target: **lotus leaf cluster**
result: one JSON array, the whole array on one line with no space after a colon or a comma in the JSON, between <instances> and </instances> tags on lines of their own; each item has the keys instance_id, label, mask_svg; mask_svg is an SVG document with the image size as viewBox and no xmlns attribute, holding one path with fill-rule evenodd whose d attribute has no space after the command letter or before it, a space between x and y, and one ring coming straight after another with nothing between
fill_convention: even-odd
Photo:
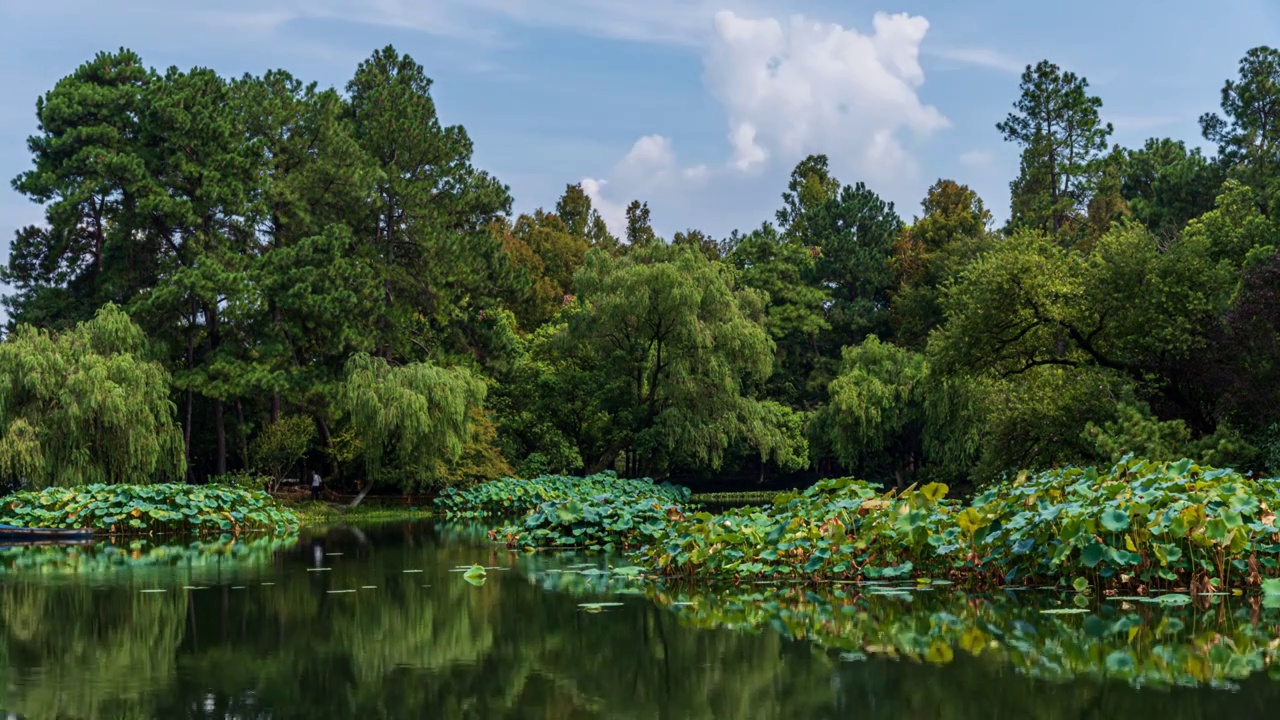
<instances>
[{"instance_id":1,"label":"lotus leaf cluster","mask_svg":"<svg viewBox=\"0 0 1280 720\"><path fill-rule=\"evenodd\" d=\"M285 533L297 530L298 520L292 512L279 506L267 493L222 485L196 486L175 483L148 485L112 485L98 484L69 488L58 487L14 493L0 501L0 523L29 528L86 528L116 534L146 534L179 532L200 534L263 531Z\"/></svg>"},{"instance_id":2,"label":"lotus leaf cluster","mask_svg":"<svg viewBox=\"0 0 1280 720\"><path fill-rule=\"evenodd\" d=\"M948 487L937 483L883 495L877 486L853 479L823 480L799 494L790 493L777 496L769 508L738 508L719 514L696 512L685 522L669 525L666 537L639 553L639 562L671 574L705 577L762 577L891 578L909 575L915 568L928 565L963 543L962 534L953 519L960 504L944 499Z\"/></svg>"},{"instance_id":3,"label":"lotus leaf cluster","mask_svg":"<svg viewBox=\"0 0 1280 720\"><path fill-rule=\"evenodd\" d=\"M1186 460L1176 463L1156 463L1125 458L1108 472L1072 468L1023 477L990 487L954 518L966 537L972 537L985 556L985 562L999 567L1007 579L1086 574L1105 584L1157 587L1190 583L1198 591L1259 584L1264 576L1275 576L1280 543L1275 511L1280 505L1280 479L1251 479L1231 470L1202 467Z\"/></svg>"},{"instance_id":4,"label":"lotus leaf cluster","mask_svg":"<svg viewBox=\"0 0 1280 720\"><path fill-rule=\"evenodd\" d=\"M547 502L577 499L584 500L604 495L632 498L650 498L670 504L688 503L691 493L687 488L666 483L655 483L649 479L620 479L612 471L581 477L546 475L531 479L503 479L481 483L463 489L447 488L435 500L435 506L447 519L519 517L540 508Z\"/></svg>"},{"instance_id":5,"label":"lotus leaf cluster","mask_svg":"<svg viewBox=\"0 0 1280 720\"><path fill-rule=\"evenodd\" d=\"M560 499L545 502L524 517L523 522L490 531L490 537L501 540L510 547L581 548L596 551L633 551L648 546L666 535L669 523L683 521L684 515L680 507L644 493L644 485L625 493L604 493L585 498Z\"/></svg>"}]
</instances>

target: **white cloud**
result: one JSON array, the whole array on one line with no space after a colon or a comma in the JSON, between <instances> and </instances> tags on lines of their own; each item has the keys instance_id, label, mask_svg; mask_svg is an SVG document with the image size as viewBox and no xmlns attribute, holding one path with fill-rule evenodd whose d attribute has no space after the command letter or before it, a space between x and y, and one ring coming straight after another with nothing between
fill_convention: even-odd
<instances>
[{"instance_id":1,"label":"white cloud","mask_svg":"<svg viewBox=\"0 0 1280 720\"><path fill-rule=\"evenodd\" d=\"M1023 61L991 48L976 48L954 47L952 48L935 48L927 51L928 54L958 63L986 68L1014 74L1021 74L1027 64Z\"/></svg>"},{"instance_id":2,"label":"white cloud","mask_svg":"<svg viewBox=\"0 0 1280 720\"><path fill-rule=\"evenodd\" d=\"M601 216L609 230L617 237L621 237L625 234L626 220L625 205L614 201L606 197L602 191L608 183L607 179L583 178L580 182L584 192L591 201L594 208Z\"/></svg>"},{"instance_id":3,"label":"white cloud","mask_svg":"<svg viewBox=\"0 0 1280 720\"><path fill-rule=\"evenodd\" d=\"M973 149L962 153L959 157L961 164L970 169L977 169L989 167L993 161L993 157L991 153L987 151Z\"/></svg>"},{"instance_id":4,"label":"white cloud","mask_svg":"<svg viewBox=\"0 0 1280 720\"><path fill-rule=\"evenodd\" d=\"M774 18L748 18L727 10L715 14L715 30L705 56L705 84L727 113L732 167L746 172L772 159L787 164L815 151L829 154L836 171L853 172L873 180L899 179L913 172L913 164L898 135L906 129L923 137L950 124L936 108L921 103L916 91L925 79L917 58L929 24L922 16L875 14L870 35L837 24L816 22L797 15L784 22Z\"/></svg>"},{"instance_id":5,"label":"white cloud","mask_svg":"<svg viewBox=\"0 0 1280 720\"><path fill-rule=\"evenodd\" d=\"M585 177L581 182L584 190L612 232L621 237L625 228L625 206L633 199L647 200L653 197L679 193L701 184L710 174L705 164L680 168L675 151L669 138L655 133L637 139L623 158L614 165L607 179Z\"/></svg>"},{"instance_id":6,"label":"white cloud","mask_svg":"<svg viewBox=\"0 0 1280 720\"><path fill-rule=\"evenodd\" d=\"M682 174L685 179L692 180L701 180L706 178L709 172L706 164L694 166L682 169Z\"/></svg>"},{"instance_id":7,"label":"white cloud","mask_svg":"<svg viewBox=\"0 0 1280 720\"><path fill-rule=\"evenodd\" d=\"M670 140L662 135L653 134L639 138L620 162L617 169L620 173L641 178L646 178L668 172L677 162Z\"/></svg>"},{"instance_id":8,"label":"white cloud","mask_svg":"<svg viewBox=\"0 0 1280 720\"><path fill-rule=\"evenodd\" d=\"M925 18L901 14L876 13L868 33L795 15L787 20L745 17L729 9L714 14L713 31L704 45L704 84L724 110L727 128L727 157L719 171L700 165L682 168L670 138L658 133L640 137L604 179L585 178L582 185L614 233L625 228L625 206L633 197L650 201L659 224L661 209L695 205L694 188L716 174L718 186L765 170L778 171L810 153L827 153L837 176L900 186L914 178L916 164L903 136L925 137L950 125L938 109L923 103L916 92L926 78L919 63L920 47L929 26Z\"/></svg>"}]
</instances>

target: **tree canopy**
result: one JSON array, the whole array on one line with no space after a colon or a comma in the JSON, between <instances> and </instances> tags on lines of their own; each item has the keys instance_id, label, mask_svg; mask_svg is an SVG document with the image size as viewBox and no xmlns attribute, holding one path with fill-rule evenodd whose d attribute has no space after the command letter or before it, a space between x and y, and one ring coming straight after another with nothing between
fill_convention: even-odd
<instances>
[{"instance_id":1,"label":"tree canopy","mask_svg":"<svg viewBox=\"0 0 1280 720\"><path fill-rule=\"evenodd\" d=\"M817 152L799 160L781 186L776 210L741 231L715 236L696 226L665 236L663 209L644 198L629 200L616 238L582 185L566 184L553 206L515 214L508 187L476 164L469 132L442 120L425 67L387 46L360 62L343 88L324 88L279 70L227 79L206 68L152 70L131 50L98 53L35 100L37 131L27 142L31 165L12 180L16 190L43 208L44 222L17 231L4 270L10 326L0 349L0 474L33 485L182 477L200 482L247 470L280 478L300 464L321 469L342 490L413 489L513 473L613 471L628 475L806 479L854 473L891 483L930 478L981 483L1017 470L1112 460L1123 451L1189 455L1260 472L1280 472L1280 231L1275 214L1280 186L1280 57L1272 47L1250 49L1200 125L1209 151L1177 138L1154 137L1133 148L1113 145L1106 107L1085 78L1046 60L1027 66L1011 111L995 130L1021 153L1004 226L965 178L936 178L910 221L865 182L835 176L831 159Z\"/></svg>"}]
</instances>

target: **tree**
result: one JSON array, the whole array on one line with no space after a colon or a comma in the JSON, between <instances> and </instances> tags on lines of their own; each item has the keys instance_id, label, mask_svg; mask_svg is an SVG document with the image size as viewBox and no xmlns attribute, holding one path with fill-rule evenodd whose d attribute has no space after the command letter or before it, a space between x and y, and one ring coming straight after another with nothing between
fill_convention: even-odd
<instances>
[{"instance_id":1,"label":"tree","mask_svg":"<svg viewBox=\"0 0 1280 720\"><path fill-rule=\"evenodd\" d=\"M741 285L766 294L764 326L775 345L774 371L767 385L768 395L795 408L816 403L816 395L807 383L818 361L817 341L820 335L831 327L825 317L825 308L831 292L822 286L810 283L816 259L816 250L806 246L794 235L782 235L772 223L765 223L748 234L731 236L726 261L738 269Z\"/></svg>"},{"instance_id":2,"label":"tree","mask_svg":"<svg viewBox=\"0 0 1280 720\"><path fill-rule=\"evenodd\" d=\"M872 335L858 345L845 348L841 373L831 383L829 404L824 411L831 435L830 442L835 454L846 467L865 467L879 460L887 462L898 487L905 487L924 462L924 444L927 365L922 354L884 343Z\"/></svg>"},{"instance_id":3,"label":"tree","mask_svg":"<svg viewBox=\"0 0 1280 720\"><path fill-rule=\"evenodd\" d=\"M281 418L267 425L249 447L250 465L256 471L270 478L273 492L277 490L286 472L305 455L315 434L315 426L311 418L299 415L289 415Z\"/></svg>"},{"instance_id":4,"label":"tree","mask_svg":"<svg viewBox=\"0 0 1280 720\"><path fill-rule=\"evenodd\" d=\"M1221 107L1224 117L1209 112L1202 116L1200 122L1204 138L1218 145L1221 158L1232 170L1232 174L1254 189L1263 208L1270 209L1280 193L1280 50L1265 46L1250 49L1239 63L1239 80L1228 80L1221 90Z\"/></svg>"},{"instance_id":5,"label":"tree","mask_svg":"<svg viewBox=\"0 0 1280 720\"><path fill-rule=\"evenodd\" d=\"M521 277L521 289L515 292L510 304L522 328L530 330L546 322L564 305L572 287L573 276L581 265L590 246L586 238L570 233L566 224L559 216L539 210L532 215L521 215L513 225L501 220L495 223L494 230L502 234L503 248L510 265Z\"/></svg>"},{"instance_id":6,"label":"tree","mask_svg":"<svg viewBox=\"0 0 1280 720\"><path fill-rule=\"evenodd\" d=\"M898 344L922 350L930 332L943 321L940 299L942 286L984 247L991 216L978 195L967 186L948 180L938 180L929 190L922 203L923 216L916 219L911 226L903 228L893 247L892 267L896 277L892 300L893 324Z\"/></svg>"},{"instance_id":7,"label":"tree","mask_svg":"<svg viewBox=\"0 0 1280 720\"><path fill-rule=\"evenodd\" d=\"M861 182L853 186L844 186L837 197L825 203L805 218L806 244L818 247L820 252L813 269L813 283L829 289L832 300L825 313L831 328L826 335L824 355L834 356L843 345L860 340L871 334L886 336L889 332L890 298L894 277L890 262L894 243L901 232L903 225L892 204L884 201Z\"/></svg>"},{"instance_id":8,"label":"tree","mask_svg":"<svg viewBox=\"0 0 1280 720\"><path fill-rule=\"evenodd\" d=\"M396 479L406 488L412 487L437 470L438 465L456 461L462 453L471 431L472 412L485 399L486 387L483 381L465 368L443 368L424 362L393 367L384 359L361 353L352 356L347 365L347 379L339 391L337 402L359 439L367 469L367 482L350 506L358 505L376 483Z\"/></svg>"},{"instance_id":9,"label":"tree","mask_svg":"<svg viewBox=\"0 0 1280 720\"><path fill-rule=\"evenodd\" d=\"M419 64L388 46L361 63L347 88L354 138L373 164L375 175L373 195L367 214L351 222L368 255L376 260L383 286L384 302L377 319L379 352L384 358L401 360L425 354L423 350L441 344L447 347L465 344L460 337L474 317L473 299L487 297L500 269L501 245L489 232L490 223L510 210L511 199L507 187L471 165L472 143L462 126L441 126L430 90L432 83Z\"/></svg>"},{"instance_id":10,"label":"tree","mask_svg":"<svg viewBox=\"0 0 1280 720\"><path fill-rule=\"evenodd\" d=\"M891 202L887 203L863 184L841 186L828 172L828 159L823 155L812 155L803 160L793 169L787 190L783 195L784 207L776 213L783 234L791 241L816 250L816 259L806 280L808 284L823 288L831 297L824 311L830 328L821 341L821 355L834 365L840 348L873 333L888 335L889 293L893 283L893 272L890 263L893 244L903 225ZM825 388L831 368L824 368L822 380L814 381Z\"/></svg>"},{"instance_id":11,"label":"tree","mask_svg":"<svg viewBox=\"0 0 1280 720\"><path fill-rule=\"evenodd\" d=\"M608 230L603 219L580 184L567 185L564 192L557 202L554 213L562 219L571 235L586 239L590 247L597 248L612 252L617 249L618 241Z\"/></svg>"},{"instance_id":12,"label":"tree","mask_svg":"<svg viewBox=\"0 0 1280 720\"><path fill-rule=\"evenodd\" d=\"M169 397L169 375L160 364L148 358L145 334L116 306L108 303L89 321L78 323L71 329L54 334L22 323L0 346L0 477L32 487L71 486L95 483L142 483L179 479L185 471L181 434L175 422L175 408Z\"/></svg>"},{"instance_id":13,"label":"tree","mask_svg":"<svg viewBox=\"0 0 1280 720\"><path fill-rule=\"evenodd\" d=\"M759 323L762 298L737 286L731 269L690 248L659 245L639 248L617 258L593 252L576 280L578 310L568 315L560 342L590 358L594 378L576 390L592 394L599 409L609 414L611 434L602 448L582 448L589 472L612 466L619 455L625 455L629 475L656 474L671 465L718 468L730 444L742 437L763 454L774 453L786 459L795 455L794 447L783 451L773 420L786 420L751 396L750 389L766 380L772 368L772 343Z\"/></svg>"},{"instance_id":14,"label":"tree","mask_svg":"<svg viewBox=\"0 0 1280 720\"><path fill-rule=\"evenodd\" d=\"M634 249L649 246L659 242L657 236L652 228L650 218L650 211L647 204L634 199L626 209L626 224L625 239L629 248Z\"/></svg>"},{"instance_id":15,"label":"tree","mask_svg":"<svg viewBox=\"0 0 1280 720\"><path fill-rule=\"evenodd\" d=\"M1142 148L1123 151L1120 191L1134 217L1165 242L1171 241L1190 220L1212 209L1226 177L1226 172L1222 164L1204 157L1198 148L1187 149L1182 141L1152 138L1147 140Z\"/></svg>"},{"instance_id":16,"label":"tree","mask_svg":"<svg viewBox=\"0 0 1280 720\"><path fill-rule=\"evenodd\" d=\"M18 290L4 300L13 323L28 322L47 327L67 327L76 321L89 319L104 301L125 302L144 281L153 265L154 250L139 245L134 217L151 192L153 177L147 162L142 139L147 90L158 80L136 54L123 48L113 53L100 53L59 82L35 103L40 132L27 140L34 168L15 177L12 185L20 193L45 206L46 227L32 226L20 229L13 241L8 266L0 277Z\"/></svg>"},{"instance_id":17,"label":"tree","mask_svg":"<svg viewBox=\"0 0 1280 720\"><path fill-rule=\"evenodd\" d=\"M1055 234L1075 223L1094 189L1096 164L1106 150L1113 126L1100 122L1101 99L1088 94L1088 81L1045 60L1033 67L1028 64L1021 78L1021 97L1014 103L1015 110L996 126L1006 140L1022 146L1020 175L1011 185L1012 209L1010 228L1033 228Z\"/></svg>"},{"instance_id":18,"label":"tree","mask_svg":"<svg viewBox=\"0 0 1280 720\"><path fill-rule=\"evenodd\" d=\"M700 230L694 229L676 232L672 239L672 245L687 245L701 252L710 260L720 260L722 255L721 247L717 241Z\"/></svg>"}]
</instances>

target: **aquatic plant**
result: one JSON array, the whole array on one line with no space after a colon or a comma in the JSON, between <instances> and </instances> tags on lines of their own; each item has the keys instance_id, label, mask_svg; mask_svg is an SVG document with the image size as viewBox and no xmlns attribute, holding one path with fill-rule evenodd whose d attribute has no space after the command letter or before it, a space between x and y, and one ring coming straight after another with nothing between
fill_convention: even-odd
<instances>
[{"instance_id":1,"label":"aquatic plant","mask_svg":"<svg viewBox=\"0 0 1280 720\"><path fill-rule=\"evenodd\" d=\"M1199 592L1260 583L1264 576L1277 574L1280 539L1274 508L1280 507L1280 480L1251 480L1231 470L1204 468L1187 461L1163 464L1127 458L1109 470L1066 468L1018 478L993 486L966 505L944 499L947 487L938 483L881 496L873 485L851 480L825 481L798 495L780 495L769 508L740 508L716 515L695 512L687 522L671 524L665 539L638 553L643 562L668 574L735 577L886 578L920 574L976 582L1015 583L1081 581L1086 585L1139 590L1186 585Z\"/></svg>"},{"instance_id":2,"label":"aquatic plant","mask_svg":"<svg viewBox=\"0 0 1280 720\"><path fill-rule=\"evenodd\" d=\"M619 479L614 472L608 471L584 477L548 475L530 479L509 478L482 483L463 489L447 488L435 500L435 505L448 519L506 517L520 516L539 508L546 502L590 498L606 494L621 497L647 497L673 504L688 502L691 493L687 488L666 483L658 484L649 479Z\"/></svg>"},{"instance_id":3,"label":"aquatic plant","mask_svg":"<svg viewBox=\"0 0 1280 720\"><path fill-rule=\"evenodd\" d=\"M1088 574L1097 584L1151 586L1190 583L1193 589L1203 591L1240 585L1258 585L1264 575L1276 575L1280 540L1275 511L1280 505L1280 479L1250 479L1232 470L1202 467L1187 460L1175 463L1156 463L1126 457L1109 471L1073 468L1021 477L993 486L977 497L957 520L984 550L986 563L1001 567L1008 582L1020 577Z\"/></svg>"},{"instance_id":4,"label":"aquatic plant","mask_svg":"<svg viewBox=\"0 0 1280 720\"><path fill-rule=\"evenodd\" d=\"M641 562L669 574L708 576L864 577L873 578L905 576L939 555L939 547L959 542L960 531L950 519L959 504L944 499L948 487L937 483L883 495L875 485L847 478L821 481L803 492L776 495L772 505L765 508L737 508L718 514L697 511L685 522L670 525L664 538L637 554Z\"/></svg>"},{"instance_id":5,"label":"aquatic plant","mask_svg":"<svg viewBox=\"0 0 1280 720\"><path fill-rule=\"evenodd\" d=\"M299 522L292 512L280 506L265 492L220 485L196 486L175 483L150 485L109 485L97 484L71 488L52 488L14 493L0 500L0 523L29 528L89 528L111 533L140 534L179 532L208 533L237 533L247 531L289 532L297 528Z\"/></svg>"},{"instance_id":6,"label":"aquatic plant","mask_svg":"<svg viewBox=\"0 0 1280 720\"><path fill-rule=\"evenodd\" d=\"M591 497L553 500L545 502L525 516L523 523L508 526L490 531L490 538L501 540L510 547L582 548L596 551L635 550L648 545L665 536L669 522L683 520L683 513L679 506L645 495L602 493Z\"/></svg>"}]
</instances>

